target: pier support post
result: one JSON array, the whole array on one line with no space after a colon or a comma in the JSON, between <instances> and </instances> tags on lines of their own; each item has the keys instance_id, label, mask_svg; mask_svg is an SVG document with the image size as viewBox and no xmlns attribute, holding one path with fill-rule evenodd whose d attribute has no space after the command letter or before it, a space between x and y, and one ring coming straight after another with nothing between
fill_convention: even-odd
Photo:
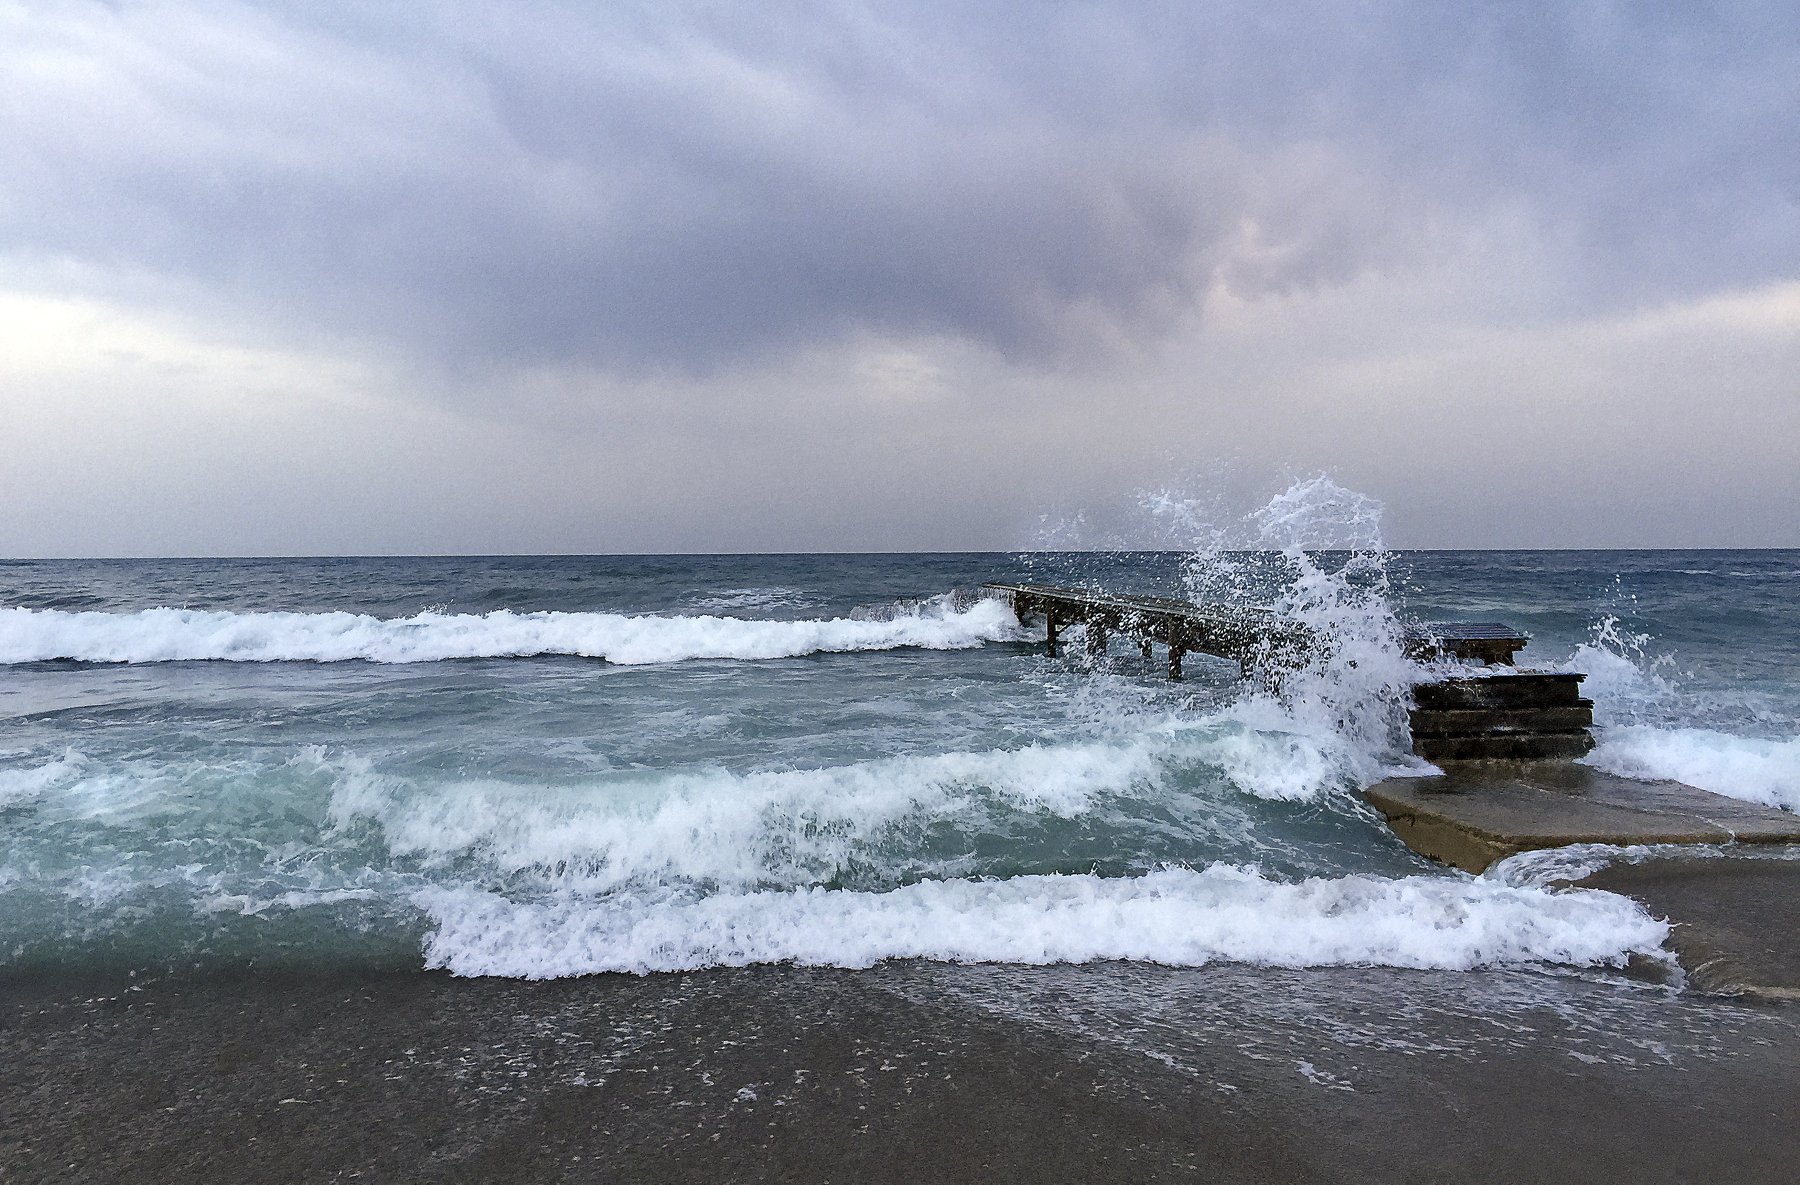
<instances>
[{"instance_id":1,"label":"pier support post","mask_svg":"<svg viewBox=\"0 0 1800 1185\"><path fill-rule=\"evenodd\" d=\"M1058 657L1058 624L1053 610L1046 607L1046 626L1047 630L1046 641L1047 655L1052 658Z\"/></svg>"},{"instance_id":2,"label":"pier support post","mask_svg":"<svg viewBox=\"0 0 1800 1185\"><path fill-rule=\"evenodd\" d=\"M1105 654L1108 643L1108 633L1104 626L1089 621L1086 632L1086 649L1089 656L1097 657Z\"/></svg>"},{"instance_id":3,"label":"pier support post","mask_svg":"<svg viewBox=\"0 0 1800 1185\"><path fill-rule=\"evenodd\" d=\"M1139 649L1143 660L1148 661L1152 658L1152 643L1149 638L1139 639Z\"/></svg>"},{"instance_id":4,"label":"pier support post","mask_svg":"<svg viewBox=\"0 0 1800 1185\"><path fill-rule=\"evenodd\" d=\"M1179 681L1183 680L1182 663L1183 650L1178 646L1171 646L1169 650L1168 665L1168 678L1173 681Z\"/></svg>"}]
</instances>

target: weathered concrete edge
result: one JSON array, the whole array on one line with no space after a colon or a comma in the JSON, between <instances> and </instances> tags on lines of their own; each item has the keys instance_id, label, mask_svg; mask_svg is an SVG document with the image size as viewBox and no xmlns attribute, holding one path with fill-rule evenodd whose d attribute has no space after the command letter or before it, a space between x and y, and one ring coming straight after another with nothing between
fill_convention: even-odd
<instances>
[{"instance_id":1,"label":"weathered concrete edge","mask_svg":"<svg viewBox=\"0 0 1800 1185\"><path fill-rule=\"evenodd\" d=\"M1607 870L1576 880L1573 885L1629 896L1652 914L1672 923L1667 943L1686 978L1687 987L1701 993L1776 1005L1800 1005L1800 987L1791 982L1772 983L1767 969L1759 971L1755 958L1746 958L1741 950L1734 950L1729 940L1705 927L1695 925L1679 916L1683 910L1666 910L1646 896L1622 886L1589 884L1590 880Z\"/></svg>"},{"instance_id":2,"label":"weathered concrete edge","mask_svg":"<svg viewBox=\"0 0 1800 1185\"><path fill-rule=\"evenodd\" d=\"M1739 835L1723 825L1704 819L1717 833L1672 839L1665 836L1641 841L1632 837L1544 836L1503 836L1463 821L1419 809L1416 803L1381 794L1377 786L1363 792L1366 799L1383 814L1390 827L1410 848L1427 858L1478 874L1509 856L1531 850L1543 850L1586 842L1617 843L1649 842L1659 846L1722 845L1764 848L1777 844L1793 847L1791 843L1754 834ZM1665 919L1672 923L1668 944L1692 991L1769 1004L1800 1005L1800 987L1762 982L1754 970L1715 937L1672 916ZM1659 917L1663 911L1640 896L1620 887L1590 886L1630 897ZM1588 877L1571 883L1583 887Z\"/></svg>"},{"instance_id":3,"label":"weathered concrete edge","mask_svg":"<svg viewBox=\"0 0 1800 1185\"><path fill-rule=\"evenodd\" d=\"M1384 793L1379 784L1364 791L1365 800L1377 809L1391 828L1411 849L1428 858L1478 875L1504 858L1526 851L1551 849L1580 843L1643 844L1726 844L1740 839L1731 830L1705 819L1685 830L1629 835L1614 831L1572 830L1523 834L1491 830L1444 812L1431 811L1415 800Z\"/></svg>"},{"instance_id":4,"label":"weathered concrete edge","mask_svg":"<svg viewBox=\"0 0 1800 1185\"><path fill-rule=\"evenodd\" d=\"M1445 811L1434 810L1414 794L1397 792L1401 786L1410 791L1412 779L1398 779L1396 792L1384 791L1387 781L1363 790L1364 799L1382 814L1389 826L1414 852L1478 875L1503 858L1525 851L1549 849L1577 844L1651 845L1794 844L1800 841L1800 831L1764 831L1692 813L1678 814L1616 802L1600 804L1608 814L1639 814L1647 822L1655 821L1664 824L1634 832L1626 822L1572 827L1494 830L1457 815L1452 808L1456 799L1447 799ZM1667 825L1678 818L1679 826Z\"/></svg>"},{"instance_id":5,"label":"weathered concrete edge","mask_svg":"<svg viewBox=\"0 0 1800 1185\"><path fill-rule=\"evenodd\" d=\"M1630 896L1652 914L1672 922L1668 943L1692 990L1760 1003L1793 1005L1800 1000L1800 864L1800 845L1782 845L1779 851L1762 844L1751 846L1732 845L1700 856L1671 851L1641 859L1614 861L1572 882L1576 885Z\"/></svg>"},{"instance_id":6,"label":"weathered concrete edge","mask_svg":"<svg viewBox=\"0 0 1800 1185\"><path fill-rule=\"evenodd\" d=\"M1377 786L1364 791L1364 796L1384 817L1389 827L1414 851L1430 859L1470 872L1479 874L1501 859L1529 849L1531 845L1510 841L1465 823L1453 822L1441 816L1418 811L1408 804L1380 793Z\"/></svg>"}]
</instances>

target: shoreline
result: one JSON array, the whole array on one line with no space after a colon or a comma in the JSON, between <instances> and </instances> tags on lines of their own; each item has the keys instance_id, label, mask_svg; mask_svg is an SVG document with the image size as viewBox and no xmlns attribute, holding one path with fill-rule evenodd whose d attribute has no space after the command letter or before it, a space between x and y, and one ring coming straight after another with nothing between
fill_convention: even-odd
<instances>
[{"instance_id":1,"label":"shoreline","mask_svg":"<svg viewBox=\"0 0 1800 1185\"><path fill-rule=\"evenodd\" d=\"M43 975L0 981L0 1176L7 1181L723 1181L1186 1181L1788 1181L1800 1149L1800 1010L1677 993L1615 977L1552 972L1294 971L1226 963L1192 970L1122 963L1040 967L893 962L860 972L776 966L645 976L605 975L542 982L455 978L440 972L235 973L128 983Z\"/></svg>"}]
</instances>

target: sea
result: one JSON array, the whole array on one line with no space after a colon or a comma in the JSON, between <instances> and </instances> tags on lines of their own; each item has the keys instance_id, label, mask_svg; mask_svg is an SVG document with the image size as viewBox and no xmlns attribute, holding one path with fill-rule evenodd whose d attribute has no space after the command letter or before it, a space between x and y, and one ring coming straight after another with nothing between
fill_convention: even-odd
<instances>
[{"instance_id":1,"label":"sea","mask_svg":"<svg viewBox=\"0 0 1800 1185\"><path fill-rule=\"evenodd\" d=\"M1406 690L1434 673L1407 659L1396 640L1407 621L1493 620L1528 631L1527 665L1585 672L1598 723L1592 764L1629 777L1668 778L1788 810L1800 809L1800 551L1400 551L1298 531L1271 542L1267 514L1253 546L994 553L0 561L0 974L323 967L538 979L782 963L861 969L892 959L1045 965L1122 961L1174 966L1609 969L1664 956L1669 926L1620 895L1567 887L1527 856L1474 877L1411 854L1359 796L1375 780L1433 772L1406 747ZM978 589L989 580L1043 582L1275 606L1332 638L1306 668L1277 681L1193 655L1181 683L1124 639L1092 655L1072 629L1060 656L1046 655L1041 628Z\"/></svg>"}]
</instances>

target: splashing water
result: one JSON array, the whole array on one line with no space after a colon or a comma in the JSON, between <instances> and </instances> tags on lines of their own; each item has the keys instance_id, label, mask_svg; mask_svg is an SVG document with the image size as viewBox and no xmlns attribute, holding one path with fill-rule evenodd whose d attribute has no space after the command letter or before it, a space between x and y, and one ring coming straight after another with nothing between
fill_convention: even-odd
<instances>
[{"instance_id":1,"label":"splashing water","mask_svg":"<svg viewBox=\"0 0 1800 1185\"><path fill-rule=\"evenodd\" d=\"M1389 554L1381 537L1382 504L1323 475L1295 482L1264 505L1234 522L1206 523L1195 502L1165 492L1141 500L1152 512L1172 515L1203 540L1182 566L1187 595L1196 602L1267 608L1306 627L1313 641L1298 666L1286 660L1276 672L1270 655L1247 692L1225 714L1260 733L1299 735L1318 751L1319 779L1302 789L1289 781L1280 796L1294 797L1364 786L1397 769L1415 770L1421 764L1406 751L1406 698L1421 671L1405 654L1402 629L1390 595Z\"/></svg>"},{"instance_id":2,"label":"splashing water","mask_svg":"<svg viewBox=\"0 0 1800 1185\"><path fill-rule=\"evenodd\" d=\"M1768 696L1727 683L1679 675L1675 655L1658 651L1654 633L1628 627L1619 612L1603 613L1558 669L1585 672L1584 693L1595 701L1596 747L1584 762L1625 777L1645 780L1672 779L1722 795L1791 811L1800 810L1800 716L1788 715L1766 701ZM1637 601L1616 578L1610 599L1615 603Z\"/></svg>"},{"instance_id":3,"label":"splashing water","mask_svg":"<svg viewBox=\"0 0 1800 1185\"><path fill-rule=\"evenodd\" d=\"M1667 712L1677 697L1677 687L1667 673L1674 663L1672 656L1651 654L1652 634L1628 630L1618 616L1609 612L1591 626L1589 639L1578 645L1569 659L1559 669L1585 673L1584 692L1596 701L1596 720L1603 725L1617 725L1652 720Z\"/></svg>"}]
</instances>

